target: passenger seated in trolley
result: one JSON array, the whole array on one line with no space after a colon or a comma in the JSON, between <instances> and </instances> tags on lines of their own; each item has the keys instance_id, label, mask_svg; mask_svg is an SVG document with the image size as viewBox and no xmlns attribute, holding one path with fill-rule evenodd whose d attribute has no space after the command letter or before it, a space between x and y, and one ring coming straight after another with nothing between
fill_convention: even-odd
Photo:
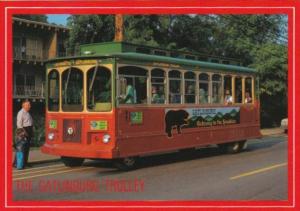
<instances>
[{"instance_id":1,"label":"passenger seated in trolley","mask_svg":"<svg viewBox=\"0 0 300 211\"><path fill-rule=\"evenodd\" d=\"M152 86L152 97L151 102L154 104L159 104L164 103L164 95L162 93L164 92L161 92L161 88L159 92L156 87L157 86Z\"/></svg>"},{"instance_id":2,"label":"passenger seated in trolley","mask_svg":"<svg viewBox=\"0 0 300 211\"><path fill-rule=\"evenodd\" d=\"M189 85L187 89L187 90L186 94L187 92L186 99L186 103L195 103L195 90L193 85Z\"/></svg>"},{"instance_id":3,"label":"passenger seated in trolley","mask_svg":"<svg viewBox=\"0 0 300 211\"><path fill-rule=\"evenodd\" d=\"M233 99L231 95L230 96L230 92L228 89L225 91L225 95L224 99L225 105L229 105L233 103Z\"/></svg>"},{"instance_id":4,"label":"passenger seated in trolley","mask_svg":"<svg viewBox=\"0 0 300 211\"><path fill-rule=\"evenodd\" d=\"M206 92L204 89L200 89L199 92L199 99L200 103L208 103Z\"/></svg>"},{"instance_id":5,"label":"passenger seated in trolley","mask_svg":"<svg viewBox=\"0 0 300 211\"><path fill-rule=\"evenodd\" d=\"M177 91L173 92L170 90L170 103L181 103L181 95L178 93L180 93L179 88Z\"/></svg>"},{"instance_id":6,"label":"passenger seated in trolley","mask_svg":"<svg viewBox=\"0 0 300 211\"><path fill-rule=\"evenodd\" d=\"M132 83L132 81L125 78L125 81L127 85L126 88L126 94L122 96L120 96L123 101L123 103L128 104L136 104L136 91L133 86Z\"/></svg>"},{"instance_id":7,"label":"passenger seated in trolley","mask_svg":"<svg viewBox=\"0 0 300 211\"><path fill-rule=\"evenodd\" d=\"M165 94L164 90L164 86L159 86L159 88L158 92L160 96L161 102L161 103L165 103L165 96L164 92Z\"/></svg>"},{"instance_id":8,"label":"passenger seated in trolley","mask_svg":"<svg viewBox=\"0 0 300 211\"><path fill-rule=\"evenodd\" d=\"M249 92L245 92L245 103L252 103L252 98L250 96Z\"/></svg>"}]
</instances>

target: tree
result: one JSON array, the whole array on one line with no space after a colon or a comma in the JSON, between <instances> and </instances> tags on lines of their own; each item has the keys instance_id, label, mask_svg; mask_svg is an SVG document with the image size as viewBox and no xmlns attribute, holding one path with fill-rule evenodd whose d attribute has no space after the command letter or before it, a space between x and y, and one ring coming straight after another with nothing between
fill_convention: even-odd
<instances>
[{"instance_id":1,"label":"tree","mask_svg":"<svg viewBox=\"0 0 300 211\"><path fill-rule=\"evenodd\" d=\"M214 54L224 55L228 57L242 59L243 65L247 66L252 63L253 63L253 59L251 51L259 49L261 45L268 42L273 43L278 43L279 38L282 32L282 27L285 23L284 20L284 16L280 15L222 15L218 16L215 16L215 21L218 22L218 33L215 34L215 40L217 40L216 44L215 49L219 49Z\"/></svg>"},{"instance_id":2,"label":"tree","mask_svg":"<svg viewBox=\"0 0 300 211\"><path fill-rule=\"evenodd\" d=\"M70 51L74 52L76 47L82 44L94 43L101 42L113 41L114 35L114 15L73 15L67 18L67 26L71 28L70 35L67 45Z\"/></svg>"},{"instance_id":3,"label":"tree","mask_svg":"<svg viewBox=\"0 0 300 211\"><path fill-rule=\"evenodd\" d=\"M180 15L175 17L172 24L170 40L171 42L176 44L175 48L188 51L200 52L208 54L212 52L213 47L212 38L214 33L216 29L216 23L212 22L212 16L202 15Z\"/></svg>"},{"instance_id":4,"label":"tree","mask_svg":"<svg viewBox=\"0 0 300 211\"><path fill-rule=\"evenodd\" d=\"M258 51L252 52L254 61L252 65L258 72L258 74L260 81L260 87L261 111L261 124L265 127L269 127L278 125L281 119L287 116L287 68L287 47L281 44L267 43L260 46L262 47L256 50Z\"/></svg>"},{"instance_id":5,"label":"tree","mask_svg":"<svg viewBox=\"0 0 300 211\"><path fill-rule=\"evenodd\" d=\"M137 44L147 45L159 47L167 47L169 39L169 29L170 25L171 17L167 15L135 15L131 16L125 16L124 33L125 41L130 42Z\"/></svg>"},{"instance_id":6,"label":"tree","mask_svg":"<svg viewBox=\"0 0 300 211\"><path fill-rule=\"evenodd\" d=\"M49 18L45 15L14 15L14 17L20 18L28 20L36 21L46 23L48 23L47 19Z\"/></svg>"}]
</instances>

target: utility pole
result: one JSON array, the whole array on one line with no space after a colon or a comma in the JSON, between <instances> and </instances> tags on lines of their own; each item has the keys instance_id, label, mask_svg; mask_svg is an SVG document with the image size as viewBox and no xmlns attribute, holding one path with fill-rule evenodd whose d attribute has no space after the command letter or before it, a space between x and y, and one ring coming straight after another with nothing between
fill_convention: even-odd
<instances>
[{"instance_id":1,"label":"utility pole","mask_svg":"<svg viewBox=\"0 0 300 211\"><path fill-rule=\"evenodd\" d=\"M115 17L115 36L114 41L118 42L122 42L123 40L123 15L121 14L116 14Z\"/></svg>"}]
</instances>

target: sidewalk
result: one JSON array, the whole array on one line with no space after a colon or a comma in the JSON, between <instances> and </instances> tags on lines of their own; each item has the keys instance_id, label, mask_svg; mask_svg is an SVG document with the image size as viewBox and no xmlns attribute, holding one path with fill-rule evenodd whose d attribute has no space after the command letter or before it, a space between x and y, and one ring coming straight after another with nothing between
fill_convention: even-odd
<instances>
[{"instance_id":1,"label":"sidewalk","mask_svg":"<svg viewBox=\"0 0 300 211\"><path fill-rule=\"evenodd\" d=\"M28 162L31 164L35 164L51 162L59 161L61 157L52 155L42 153L40 149L41 148L33 148L29 153L29 157ZM14 159L14 152L13 154L13 161Z\"/></svg>"},{"instance_id":2,"label":"sidewalk","mask_svg":"<svg viewBox=\"0 0 300 211\"><path fill-rule=\"evenodd\" d=\"M59 161L61 157L52 155L42 153L39 148L35 148L31 150L30 149L29 158L29 163L34 164L42 163ZM280 128L272 128L270 129L263 129L262 128L261 133L263 136L272 135L284 133L284 130Z\"/></svg>"},{"instance_id":3,"label":"sidewalk","mask_svg":"<svg viewBox=\"0 0 300 211\"><path fill-rule=\"evenodd\" d=\"M273 128L261 129L261 134L264 136L271 135L280 134L284 133L284 130L279 127L277 128Z\"/></svg>"}]
</instances>

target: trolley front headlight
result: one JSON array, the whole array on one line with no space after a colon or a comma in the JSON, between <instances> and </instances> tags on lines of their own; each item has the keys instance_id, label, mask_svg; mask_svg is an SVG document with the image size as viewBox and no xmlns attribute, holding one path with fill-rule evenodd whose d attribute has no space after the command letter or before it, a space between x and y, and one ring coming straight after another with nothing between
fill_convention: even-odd
<instances>
[{"instance_id":1,"label":"trolley front headlight","mask_svg":"<svg viewBox=\"0 0 300 211\"><path fill-rule=\"evenodd\" d=\"M49 133L48 136L49 141L50 140L54 140L54 133Z\"/></svg>"},{"instance_id":2,"label":"trolley front headlight","mask_svg":"<svg viewBox=\"0 0 300 211\"><path fill-rule=\"evenodd\" d=\"M103 136L102 142L103 140L103 143L107 144L110 140L111 139L110 135L106 134Z\"/></svg>"}]
</instances>

